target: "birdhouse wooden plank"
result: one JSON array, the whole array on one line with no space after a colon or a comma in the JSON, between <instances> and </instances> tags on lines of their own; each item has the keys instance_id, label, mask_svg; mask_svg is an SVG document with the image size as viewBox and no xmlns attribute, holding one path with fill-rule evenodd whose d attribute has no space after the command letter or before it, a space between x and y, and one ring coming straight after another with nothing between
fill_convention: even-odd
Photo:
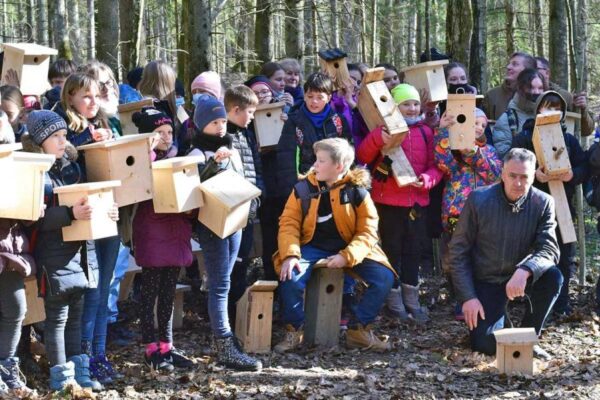
<instances>
[{"instance_id":1,"label":"birdhouse wooden plank","mask_svg":"<svg viewBox=\"0 0 600 400\"><path fill-rule=\"evenodd\" d=\"M534 328L508 328L495 331L494 335L496 339L496 347L497 367L500 372L508 374L515 373L533 374L533 346L538 342L538 338Z\"/></svg>"},{"instance_id":2,"label":"birdhouse wooden plank","mask_svg":"<svg viewBox=\"0 0 600 400\"><path fill-rule=\"evenodd\" d=\"M198 220L220 237L224 238L230 235L246 226L249 213L250 205L251 200L261 195L261 191L239 174L231 170L226 170L199 184L203 195L204 204L199 210Z\"/></svg>"},{"instance_id":3,"label":"birdhouse wooden plank","mask_svg":"<svg viewBox=\"0 0 600 400\"><path fill-rule=\"evenodd\" d=\"M271 349L273 294L278 285L278 281L265 281L259 280L249 287L237 303L236 315L235 332L236 336L240 341L245 351L251 353L268 353Z\"/></svg>"},{"instance_id":4,"label":"birdhouse wooden plank","mask_svg":"<svg viewBox=\"0 0 600 400\"><path fill-rule=\"evenodd\" d=\"M16 193L11 189L15 187L15 176L13 172L14 167L13 154L16 151L20 150L22 147L20 143L15 144L0 144L0 188L2 188L3 194L0 198L0 216L4 217L3 213L7 210L13 207L18 203L16 199Z\"/></svg>"},{"instance_id":5,"label":"birdhouse wooden plank","mask_svg":"<svg viewBox=\"0 0 600 400\"><path fill-rule=\"evenodd\" d=\"M85 162L88 181L97 182L116 180L121 181L121 186L115 189L115 200L119 207L141 202L152 198L152 173L150 155L150 139L154 137L156 133L147 133L128 136L81 146L77 149L85 152Z\"/></svg>"},{"instance_id":6,"label":"birdhouse wooden plank","mask_svg":"<svg viewBox=\"0 0 600 400\"><path fill-rule=\"evenodd\" d=\"M22 324L24 326L44 321L46 317L44 303L44 299L38 296L38 288L37 281L35 276L28 276L24 281L26 299L27 309L25 318Z\"/></svg>"},{"instance_id":7,"label":"birdhouse wooden plank","mask_svg":"<svg viewBox=\"0 0 600 400\"><path fill-rule=\"evenodd\" d=\"M40 96L50 88L48 81L48 72L50 64L50 56L59 54L56 49L51 48L32 43L3 43L4 55L4 59L2 69L2 85L10 84L11 80L7 75L11 70L15 72L19 82L19 88L23 95L33 95Z\"/></svg>"},{"instance_id":8,"label":"birdhouse wooden plank","mask_svg":"<svg viewBox=\"0 0 600 400\"><path fill-rule=\"evenodd\" d=\"M282 132L284 122L281 118L285 104L285 102L279 102L275 103L258 105L254 115L254 127L259 147L263 148L277 145Z\"/></svg>"},{"instance_id":9,"label":"birdhouse wooden plank","mask_svg":"<svg viewBox=\"0 0 600 400\"><path fill-rule=\"evenodd\" d=\"M449 60L440 60L422 63L401 69L404 74L404 82L410 84L419 90L426 89L429 93L431 102L446 100L448 96L447 87L443 66L448 64Z\"/></svg>"},{"instance_id":10,"label":"birdhouse wooden plank","mask_svg":"<svg viewBox=\"0 0 600 400\"><path fill-rule=\"evenodd\" d=\"M344 270L337 268L328 268L321 262L315 264L310 278L307 285L305 295L305 339L307 344L319 346L332 347L338 344L339 334L339 323L341 315L344 274Z\"/></svg>"},{"instance_id":11,"label":"birdhouse wooden plank","mask_svg":"<svg viewBox=\"0 0 600 400\"><path fill-rule=\"evenodd\" d=\"M455 116L456 123L448 127L450 147L453 150L472 149L475 145L476 136L475 132L476 120L475 114L476 104L476 99L483 97L472 94L464 93L466 94L448 94L447 103L446 114Z\"/></svg>"},{"instance_id":12,"label":"birdhouse wooden plank","mask_svg":"<svg viewBox=\"0 0 600 400\"><path fill-rule=\"evenodd\" d=\"M44 173L49 170L56 160L54 155L20 152L14 152L2 158L0 173L3 191L0 210L0 218L8 218L33 221L38 220L44 203Z\"/></svg>"},{"instance_id":13,"label":"birdhouse wooden plank","mask_svg":"<svg viewBox=\"0 0 600 400\"><path fill-rule=\"evenodd\" d=\"M116 220L114 222L109 216L109 212L115 202L114 200L113 189L120 185L120 181L107 181L105 182L85 183L58 187L53 189L54 193L58 194L59 204L63 206L72 206L79 202L81 198L86 198L88 203L92 208L92 216L90 220L75 220L68 226L62 228L63 240L68 241L94 240L118 235Z\"/></svg>"},{"instance_id":14,"label":"birdhouse wooden plank","mask_svg":"<svg viewBox=\"0 0 600 400\"><path fill-rule=\"evenodd\" d=\"M568 152L560 123L561 116L561 112L551 112L537 115L532 139L534 148L539 165L543 166L546 174L552 177L568 172L571 168Z\"/></svg>"},{"instance_id":15,"label":"birdhouse wooden plank","mask_svg":"<svg viewBox=\"0 0 600 400\"><path fill-rule=\"evenodd\" d=\"M418 181L418 179L402 147L399 144L398 146L385 150L381 153L388 156L392 161L392 165L391 165L393 176L399 187L405 186Z\"/></svg>"},{"instance_id":16,"label":"birdhouse wooden plank","mask_svg":"<svg viewBox=\"0 0 600 400\"><path fill-rule=\"evenodd\" d=\"M338 89L345 88L346 85L351 82L346 60L347 54L338 48L324 50L318 52L320 65L323 72L329 76L333 80L334 86Z\"/></svg>"},{"instance_id":17,"label":"birdhouse wooden plank","mask_svg":"<svg viewBox=\"0 0 600 400\"><path fill-rule=\"evenodd\" d=\"M154 107L154 103L153 99L144 99L139 101L122 104L118 106L119 119L121 124L122 131L124 135L136 135L140 132L137 127L132 120L132 115L136 112L141 111L145 107Z\"/></svg>"},{"instance_id":18,"label":"birdhouse wooden plank","mask_svg":"<svg viewBox=\"0 0 600 400\"><path fill-rule=\"evenodd\" d=\"M188 156L186 157L178 157L157 161L152 163L153 206L156 213L180 213L201 207L203 203L202 194L199 188L200 180L197 164L204 158L201 156Z\"/></svg>"},{"instance_id":19,"label":"birdhouse wooden plank","mask_svg":"<svg viewBox=\"0 0 600 400\"><path fill-rule=\"evenodd\" d=\"M581 121L581 114L577 112L571 112L567 111L565 114L565 123L567 131L567 133L573 134L577 133L575 131L576 127L576 123Z\"/></svg>"},{"instance_id":20,"label":"birdhouse wooden plank","mask_svg":"<svg viewBox=\"0 0 600 400\"><path fill-rule=\"evenodd\" d=\"M548 183L550 193L554 199L556 217L561 237L563 243L572 243L577 241L577 237L571 213L563 182L559 180L550 180Z\"/></svg>"}]
</instances>

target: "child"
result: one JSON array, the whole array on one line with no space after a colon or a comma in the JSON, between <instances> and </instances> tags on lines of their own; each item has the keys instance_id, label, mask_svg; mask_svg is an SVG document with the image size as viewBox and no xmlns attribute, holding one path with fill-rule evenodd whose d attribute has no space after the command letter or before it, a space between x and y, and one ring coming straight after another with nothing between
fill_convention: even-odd
<instances>
[{"instance_id":1,"label":"child","mask_svg":"<svg viewBox=\"0 0 600 400\"><path fill-rule=\"evenodd\" d=\"M109 127L112 131L113 137L119 137L123 135L120 122L117 117L119 101L119 87L112 71L109 66L99 61L93 60L81 68L82 71L92 76L98 83L100 94L99 106L105 116L106 116Z\"/></svg>"},{"instance_id":2,"label":"child","mask_svg":"<svg viewBox=\"0 0 600 400\"><path fill-rule=\"evenodd\" d=\"M230 286L230 277L238 254L242 234L240 230L223 239L214 234L211 230L199 222L196 228L203 251L208 279L208 307L212 332L218 355L218 361L227 367L240 370L258 370L262 369L262 363L258 360L249 356L242 351L230 328L228 312L228 297ZM233 146L233 137L227 133L227 114L224 107L217 99L207 98L197 104L194 116L194 123L197 128L197 134L193 139L193 148L189 155L200 155L203 159L199 166L202 181L208 179L220 170L231 169L243 176L244 170L240 155ZM238 105L235 109L239 112L238 126L245 128L252 118L254 105L244 109Z\"/></svg>"},{"instance_id":3,"label":"child","mask_svg":"<svg viewBox=\"0 0 600 400\"><path fill-rule=\"evenodd\" d=\"M188 267L193 259L190 242L192 231L192 213L170 214L158 214L154 212L152 199L139 204L133 222L133 251L137 264L142 267L141 280L141 302L139 311L142 342L145 346L145 362L152 370L171 371L176 367L188 368L195 364L173 347L172 318L176 286L181 267ZM173 144L173 131L172 120L165 114L155 109L145 109L132 115L132 119L140 133L157 132L157 137L153 145L152 158L156 160L171 158L177 155L177 150ZM154 310L155 302L159 334L157 342L154 327Z\"/></svg>"},{"instance_id":4,"label":"child","mask_svg":"<svg viewBox=\"0 0 600 400\"><path fill-rule=\"evenodd\" d=\"M385 69L384 74L384 82L390 91L395 87L400 84L400 80L398 71L395 66L388 63L381 63L377 65L376 64L375 68L383 67Z\"/></svg>"},{"instance_id":5,"label":"child","mask_svg":"<svg viewBox=\"0 0 600 400\"><path fill-rule=\"evenodd\" d=\"M391 344L376 337L371 326L384 302L394 281L394 272L378 244L377 225L377 213L368 191L370 177L366 170L358 168L350 170L354 157L354 150L349 142L341 138L331 138L316 142L313 146L316 158L313 168L306 177L297 183L289 197L281 217L278 241L280 250L273 257L281 282L279 289L281 301L281 319L286 324L287 332L283 341L274 347L275 351L283 352L295 349L302 343L304 318L303 305L303 294L316 262L326 258L328 268L347 268L364 280L368 288L353 311L345 342L349 348L371 349L377 351L390 351Z\"/></svg>"},{"instance_id":6,"label":"child","mask_svg":"<svg viewBox=\"0 0 600 400\"><path fill-rule=\"evenodd\" d=\"M304 93L301 83L302 77L301 67L299 62L295 59L291 58L287 58L278 62L284 70L285 74L284 83L285 81L285 92L291 94L294 101L294 105L300 104L303 101Z\"/></svg>"},{"instance_id":7,"label":"child","mask_svg":"<svg viewBox=\"0 0 600 400\"><path fill-rule=\"evenodd\" d=\"M61 91L68 77L69 76L77 71L77 66L73 61L65 59L59 59L52 63L48 72L48 80L52 88L45 93L43 97L44 103L44 109L53 109L56 104L60 102Z\"/></svg>"},{"instance_id":8,"label":"child","mask_svg":"<svg viewBox=\"0 0 600 400\"><path fill-rule=\"evenodd\" d=\"M144 67L141 81L139 82L138 89L142 96L159 100L157 107L166 114L174 121L177 113L176 100L176 72L166 63L160 60L150 62Z\"/></svg>"},{"instance_id":9,"label":"child","mask_svg":"<svg viewBox=\"0 0 600 400\"><path fill-rule=\"evenodd\" d=\"M20 89L14 86L6 86L8 85L0 87L1 101L1 108L6 114L14 132L16 142L20 142L21 136L27 133L27 129L22 119L25 106L23 95L21 93Z\"/></svg>"},{"instance_id":10,"label":"child","mask_svg":"<svg viewBox=\"0 0 600 400\"><path fill-rule=\"evenodd\" d=\"M379 127L369 133L359 148L357 156L360 162L374 166L372 173L374 177L372 192L379 216L379 229L383 249L400 278L401 287L396 283L387 300L388 312L404 321L409 318L408 312L417 323L426 323L429 319L425 310L421 308L419 300L419 266L424 218L423 208L429 204L429 191L442 179L442 173L436 168L433 153L433 131L424 123L420 108L420 99L418 91L412 86L407 84L400 84L393 89L391 94L409 127L409 131L401 146L419 181L400 187L392 175L392 161L387 155L383 155L382 151L391 138L385 127Z\"/></svg>"},{"instance_id":11,"label":"child","mask_svg":"<svg viewBox=\"0 0 600 400\"><path fill-rule=\"evenodd\" d=\"M216 72L212 71L205 71L195 77L191 85L191 91L192 95L193 103L196 104L201 95L205 94L213 97L219 100L223 99L222 98L222 88L220 76Z\"/></svg>"},{"instance_id":12,"label":"child","mask_svg":"<svg viewBox=\"0 0 600 400\"><path fill-rule=\"evenodd\" d=\"M56 161L46 175L45 195L46 213L35 225L35 236L34 255L38 269L37 273L40 295L44 297L46 317L45 328L45 340L47 355L50 365L50 389L55 390L62 390L74 377L79 385L101 391L102 386L98 381L90 379L89 357L81 352L81 322L84 304L83 299L85 289L97 287L98 279L98 270L94 264L96 257L92 247L82 241L63 241L61 229L76 220L90 220L94 208L83 198L71 207L58 205L57 196L51 191L56 187L84 182L84 177L81 169L75 161L77 153L66 140L67 125L59 115L50 110L32 111L28 119L29 134L24 137L24 148L29 151L51 154L56 157ZM108 214L115 221L119 218L116 203Z\"/></svg>"},{"instance_id":13,"label":"child","mask_svg":"<svg viewBox=\"0 0 600 400\"><path fill-rule=\"evenodd\" d=\"M290 93L285 92L285 80L286 74L283 68L279 63L273 62L267 62L261 67L260 75L264 75L269 79L276 101L282 101L286 103L286 108L283 109L288 114L290 107L294 105L294 99Z\"/></svg>"}]
</instances>

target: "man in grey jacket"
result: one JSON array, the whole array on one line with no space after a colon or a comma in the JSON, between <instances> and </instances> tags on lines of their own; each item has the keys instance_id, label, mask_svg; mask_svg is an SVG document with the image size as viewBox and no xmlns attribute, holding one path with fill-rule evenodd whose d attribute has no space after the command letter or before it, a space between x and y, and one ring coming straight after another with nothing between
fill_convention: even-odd
<instances>
[{"instance_id":1,"label":"man in grey jacket","mask_svg":"<svg viewBox=\"0 0 600 400\"><path fill-rule=\"evenodd\" d=\"M449 247L452 280L469 329L472 349L490 355L495 354L496 346L493 331L503 328L507 301L526 296L527 309L522 322L522 327L534 327L539 336L545 320L558 296L563 280L562 274L556 266L559 259L559 250L555 233L555 215L554 202L551 196L531 186L534 180L536 160L533 153L525 149L516 148L509 151L505 157L501 183L479 189L471 193L462 212Z\"/></svg>"}]
</instances>

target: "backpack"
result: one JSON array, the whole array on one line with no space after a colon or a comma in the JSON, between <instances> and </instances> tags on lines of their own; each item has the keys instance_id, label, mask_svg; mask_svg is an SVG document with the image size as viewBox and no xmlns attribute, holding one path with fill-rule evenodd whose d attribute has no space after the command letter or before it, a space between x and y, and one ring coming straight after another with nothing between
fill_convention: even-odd
<instances>
[{"instance_id":1,"label":"backpack","mask_svg":"<svg viewBox=\"0 0 600 400\"><path fill-rule=\"evenodd\" d=\"M355 210L363 201L366 195L366 189L360 187L356 185L343 183L333 186L325 190L319 190L318 186L314 185L307 180L309 179L303 179L296 184L294 188L296 195L301 200L302 219L304 219L308 212L312 198L318 197L319 195L330 191L342 185L346 186L340 190L341 204L351 203Z\"/></svg>"}]
</instances>

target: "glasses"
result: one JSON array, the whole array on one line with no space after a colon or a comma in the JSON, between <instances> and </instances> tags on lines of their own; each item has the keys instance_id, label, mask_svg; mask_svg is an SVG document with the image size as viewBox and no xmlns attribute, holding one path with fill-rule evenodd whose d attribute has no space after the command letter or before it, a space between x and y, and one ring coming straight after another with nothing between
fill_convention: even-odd
<instances>
[{"instance_id":1,"label":"glasses","mask_svg":"<svg viewBox=\"0 0 600 400\"><path fill-rule=\"evenodd\" d=\"M257 97L260 98L266 97L272 94L270 90L265 89L257 92L256 91L254 92Z\"/></svg>"},{"instance_id":2,"label":"glasses","mask_svg":"<svg viewBox=\"0 0 600 400\"><path fill-rule=\"evenodd\" d=\"M112 80L109 80L105 82L100 81L98 82L100 87L101 91L106 91L113 88L113 84Z\"/></svg>"}]
</instances>

